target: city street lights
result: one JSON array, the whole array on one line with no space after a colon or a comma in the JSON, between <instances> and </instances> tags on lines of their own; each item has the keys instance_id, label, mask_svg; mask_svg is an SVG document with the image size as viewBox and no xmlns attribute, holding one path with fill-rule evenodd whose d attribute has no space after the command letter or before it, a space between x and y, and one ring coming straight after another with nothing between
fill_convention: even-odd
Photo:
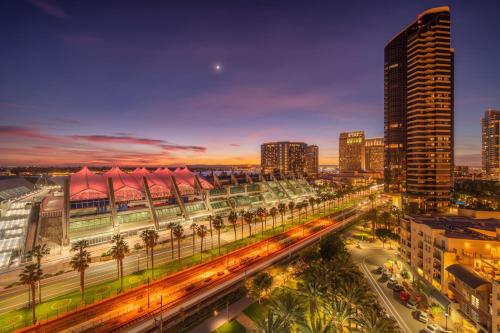
<instances>
[{"instance_id":1,"label":"city street lights","mask_svg":"<svg viewBox=\"0 0 500 333\"><path fill-rule=\"evenodd\" d=\"M445 313L445 327L446 325L445 330L447 330L447 325L448 317L449 315L447 310Z\"/></svg>"}]
</instances>

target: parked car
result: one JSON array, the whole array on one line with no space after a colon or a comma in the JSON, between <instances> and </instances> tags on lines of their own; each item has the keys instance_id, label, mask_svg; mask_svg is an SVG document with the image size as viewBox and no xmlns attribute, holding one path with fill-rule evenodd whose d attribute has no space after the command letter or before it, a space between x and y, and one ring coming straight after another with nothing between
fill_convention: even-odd
<instances>
[{"instance_id":1,"label":"parked car","mask_svg":"<svg viewBox=\"0 0 500 333\"><path fill-rule=\"evenodd\" d=\"M416 309L417 304L416 304L415 300L414 300L410 298L405 304L405 306L411 309Z\"/></svg>"},{"instance_id":2,"label":"parked car","mask_svg":"<svg viewBox=\"0 0 500 333\"><path fill-rule=\"evenodd\" d=\"M421 323L427 324L427 323L429 319L429 318L427 313L423 311L419 311L418 316L418 321L423 322Z\"/></svg>"},{"instance_id":3,"label":"parked car","mask_svg":"<svg viewBox=\"0 0 500 333\"><path fill-rule=\"evenodd\" d=\"M383 266L381 266L377 267L374 271L374 274L380 274L384 273L385 269Z\"/></svg>"},{"instance_id":4,"label":"parked car","mask_svg":"<svg viewBox=\"0 0 500 333\"><path fill-rule=\"evenodd\" d=\"M432 333L439 333L441 331L441 327L439 325L435 324L429 324L431 325L427 325L425 329L425 332Z\"/></svg>"},{"instance_id":5,"label":"parked car","mask_svg":"<svg viewBox=\"0 0 500 333\"><path fill-rule=\"evenodd\" d=\"M386 279L390 279L392 276L392 274L391 273L386 271L386 273L385 271L382 275L382 278Z\"/></svg>"},{"instance_id":6,"label":"parked car","mask_svg":"<svg viewBox=\"0 0 500 333\"><path fill-rule=\"evenodd\" d=\"M393 291L397 293L402 293L400 292L404 291L404 287L402 285L396 284L395 284L392 289L393 289Z\"/></svg>"}]
</instances>

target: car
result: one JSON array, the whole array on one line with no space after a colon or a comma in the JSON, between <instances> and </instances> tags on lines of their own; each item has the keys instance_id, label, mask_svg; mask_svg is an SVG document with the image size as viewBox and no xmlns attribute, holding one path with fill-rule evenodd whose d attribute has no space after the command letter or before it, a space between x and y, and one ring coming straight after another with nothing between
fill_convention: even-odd
<instances>
[{"instance_id":1,"label":"car","mask_svg":"<svg viewBox=\"0 0 500 333\"><path fill-rule=\"evenodd\" d=\"M391 279L390 279L388 283L387 282L387 286L389 289L393 289L397 284L397 282Z\"/></svg>"},{"instance_id":2,"label":"car","mask_svg":"<svg viewBox=\"0 0 500 333\"><path fill-rule=\"evenodd\" d=\"M441 331L441 327L436 324L431 324L427 325L424 331L428 333L439 333Z\"/></svg>"},{"instance_id":3,"label":"car","mask_svg":"<svg viewBox=\"0 0 500 333\"><path fill-rule=\"evenodd\" d=\"M405 306L411 309L416 309L416 305L417 305L415 301L416 300L410 299L405 303Z\"/></svg>"},{"instance_id":4,"label":"car","mask_svg":"<svg viewBox=\"0 0 500 333\"><path fill-rule=\"evenodd\" d=\"M427 324L427 323L429 319L428 314L426 312L420 311L419 312L417 317L418 321L419 321L425 324Z\"/></svg>"},{"instance_id":5,"label":"car","mask_svg":"<svg viewBox=\"0 0 500 333\"><path fill-rule=\"evenodd\" d=\"M376 268L373 272L375 274L382 274L384 271L384 267L380 266Z\"/></svg>"},{"instance_id":6,"label":"car","mask_svg":"<svg viewBox=\"0 0 500 333\"><path fill-rule=\"evenodd\" d=\"M402 293L400 292L404 291L404 287L398 284L395 284L392 289L393 289L393 291L397 293Z\"/></svg>"},{"instance_id":7,"label":"car","mask_svg":"<svg viewBox=\"0 0 500 333\"><path fill-rule=\"evenodd\" d=\"M392 274L391 273L386 271L386 273L385 271L382 275L382 278L386 279L390 279L392 276Z\"/></svg>"}]
</instances>

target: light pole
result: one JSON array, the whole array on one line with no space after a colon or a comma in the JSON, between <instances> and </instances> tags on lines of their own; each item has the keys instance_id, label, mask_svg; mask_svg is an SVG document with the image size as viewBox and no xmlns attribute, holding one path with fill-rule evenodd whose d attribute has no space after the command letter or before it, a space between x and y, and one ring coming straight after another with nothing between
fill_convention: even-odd
<instances>
[{"instance_id":1,"label":"light pole","mask_svg":"<svg viewBox=\"0 0 500 333\"><path fill-rule=\"evenodd\" d=\"M447 323L449 314L448 313L448 308L447 311L445 313L445 327L446 325L445 329L447 330Z\"/></svg>"}]
</instances>

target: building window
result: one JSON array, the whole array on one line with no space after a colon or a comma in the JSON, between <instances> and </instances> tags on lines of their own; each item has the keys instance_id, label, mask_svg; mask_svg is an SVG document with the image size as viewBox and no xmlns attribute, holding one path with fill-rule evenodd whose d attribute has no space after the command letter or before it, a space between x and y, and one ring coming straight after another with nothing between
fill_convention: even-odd
<instances>
[{"instance_id":1,"label":"building window","mask_svg":"<svg viewBox=\"0 0 500 333\"><path fill-rule=\"evenodd\" d=\"M476 308L479 308L479 299L473 295L471 295L471 304L474 308L478 309Z\"/></svg>"}]
</instances>

